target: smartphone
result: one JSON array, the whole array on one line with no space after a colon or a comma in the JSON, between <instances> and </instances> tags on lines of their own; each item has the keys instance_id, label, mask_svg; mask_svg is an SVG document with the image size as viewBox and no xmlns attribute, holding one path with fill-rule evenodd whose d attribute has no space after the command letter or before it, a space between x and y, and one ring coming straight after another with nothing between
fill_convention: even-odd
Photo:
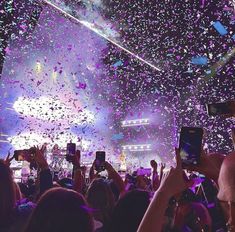
<instances>
[{"instance_id":1,"label":"smartphone","mask_svg":"<svg viewBox=\"0 0 235 232\"><path fill-rule=\"evenodd\" d=\"M105 169L105 155L106 157L105 151L97 151L96 153L95 166L95 170L98 172L104 171Z\"/></svg>"},{"instance_id":2,"label":"smartphone","mask_svg":"<svg viewBox=\"0 0 235 232\"><path fill-rule=\"evenodd\" d=\"M235 113L233 107L235 105L235 101L233 100L224 102L219 103L215 103L209 104L206 105L208 114L210 116L227 115L233 115Z\"/></svg>"},{"instance_id":3,"label":"smartphone","mask_svg":"<svg viewBox=\"0 0 235 232\"><path fill-rule=\"evenodd\" d=\"M26 149L24 150L15 150L14 153L14 157L16 161L23 161L27 159L26 156L28 155L26 151L28 151Z\"/></svg>"},{"instance_id":4,"label":"smartphone","mask_svg":"<svg viewBox=\"0 0 235 232\"><path fill-rule=\"evenodd\" d=\"M183 168L184 167L190 165L195 165L199 164L200 160L201 149L202 145L203 134L203 130L202 128L192 127L182 127L181 129L180 136L180 140L179 144L180 154L182 161Z\"/></svg>"},{"instance_id":5,"label":"smartphone","mask_svg":"<svg viewBox=\"0 0 235 232\"><path fill-rule=\"evenodd\" d=\"M76 153L76 144L74 143L67 143L66 156L66 160L68 161L72 161L72 157L74 157Z\"/></svg>"},{"instance_id":6,"label":"smartphone","mask_svg":"<svg viewBox=\"0 0 235 232\"><path fill-rule=\"evenodd\" d=\"M14 157L16 161L29 161L33 160L36 152L36 149L34 148L29 148L31 149L15 150L14 153Z\"/></svg>"}]
</instances>

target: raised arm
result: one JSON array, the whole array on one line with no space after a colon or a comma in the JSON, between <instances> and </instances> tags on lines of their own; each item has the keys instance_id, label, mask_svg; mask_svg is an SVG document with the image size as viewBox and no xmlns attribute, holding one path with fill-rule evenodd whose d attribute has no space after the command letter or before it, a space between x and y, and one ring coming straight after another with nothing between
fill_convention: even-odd
<instances>
[{"instance_id":1,"label":"raised arm","mask_svg":"<svg viewBox=\"0 0 235 232\"><path fill-rule=\"evenodd\" d=\"M197 165L188 166L187 169L191 171L195 171L200 173L206 176L206 177L215 181L215 183L218 183L218 179L221 166L223 161L225 157L224 155L216 153L207 154L202 150L201 154L200 163Z\"/></svg>"},{"instance_id":2,"label":"raised arm","mask_svg":"<svg viewBox=\"0 0 235 232\"><path fill-rule=\"evenodd\" d=\"M152 178L151 182L152 186L152 190L156 191L159 187L160 185L160 181L157 168L158 166L157 162L155 160L151 160L150 165L151 163L152 171Z\"/></svg>"},{"instance_id":3,"label":"raised arm","mask_svg":"<svg viewBox=\"0 0 235 232\"><path fill-rule=\"evenodd\" d=\"M85 185L85 177L84 173L85 167L81 167L80 164L80 152L81 151L77 150L75 156L72 157L73 169L73 178L74 182L73 189L78 192L82 194L83 194L83 190Z\"/></svg>"},{"instance_id":4,"label":"raised arm","mask_svg":"<svg viewBox=\"0 0 235 232\"><path fill-rule=\"evenodd\" d=\"M95 161L94 161L90 169L89 174L89 179L90 183L96 178L99 176L97 175L99 174L95 173Z\"/></svg>"},{"instance_id":5,"label":"raised arm","mask_svg":"<svg viewBox=\"0 0 235 232\"><path fill-rule=\"evenodd\" d=\"M116 185L118 188L121 194L122 193L125 191L125 185L121 177L112 166L111 164L106 161L105 163L105 167L108 173L108 178L113 180Z\"/></svg>"},{"instance_id":6,"label":"raised arm","mask_svg":"<svg viewBox=\"0 0 235 232\"><path fill-rule=\"evenodd\" d=\"M36 149L35 158L34 158L40 170L39 171L40 188L40 192L39 195L42 195L46 190L50 189L53 185L52 177L47 161L44 156L44 148L43 146L40 150L38 147Z\"/></svg>"},{"instance_id":7,"label":"raised arm","mask_svg":"<svg viewBox=\"0 0 235 232\"><path fill-rule=\"evenodd\" d=\"M164 168L165 170L166 164L165 163L161 163L160 172L160 177L159 178L160 182L161 182L163 174Z\"/></svg>"},{"instance_id":8,"label":"raised arm","mask_svg":"<svg viewBox=\"0 0 235 232\"><path fill-rule=\"evenodd\" d=\"M11 155L9 151L8 154L4 161L7 166L10 167L11 163L11 162L14 158L14 156L10 157Z\"/></svg>"},{"instance_id":9,"label":"raised arm","mask_svg":"<svg viewBox=\"0 0 235 232\"><path fill-rule=\"evenodd\" d=\"M142 220L137 232L161 232L164 220L164 217L166 209L167 209L170 198L176 194L181 192L187 188L186 182L183 178L183 173L181 165L181 160L179 155L179 151L177 149L176 155L177 165L176 163L176 168L172 168L167 172L163 174L161 183L159 189L156 191L151 203L150 204Z\"/></svg>"}]
</instances>

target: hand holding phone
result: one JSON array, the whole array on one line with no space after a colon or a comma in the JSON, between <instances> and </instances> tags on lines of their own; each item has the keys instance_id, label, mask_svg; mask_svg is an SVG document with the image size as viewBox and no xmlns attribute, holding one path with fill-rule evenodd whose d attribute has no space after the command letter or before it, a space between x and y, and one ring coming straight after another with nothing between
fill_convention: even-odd
<instances>
[{"instance_id":1,"label":"hand holding phone","mask_svg":"<svg viewBox=\"0 0 235 232\"><path fill-rule=\"evenodd\" d=\"M25 161L25 160L29 162L32 162L34 159L36 153L36 149L37 148L33 147L29 149L17 150L14 151L14 157L16 161Z\"/></svg>"},{"instance_id":2,"label":"hand holding phone","mask_svg":"<svg viewBox=\"0 0 235 232\"><path fill-rule=\"evenodd\" d=\"M104 171L105 169L105 157L106 155L104 151L97 151L96 153L95 166L95 170L98 172Z\"/></svg>"},{"instance_id":3,"label":"hand holding phone","mask_svg":"<svg viewBox=\"0 0 235 232\"><path fill-rule=\"evenodd\" d=\"M217 103L213 103L209 104L206 105L208 114L210 116L216 116L223 115L229 117L235 116L235 100L231 100L229 101Z\"/></svg>"},{"instance_id":4,"label":"hand holding phone","mask_svg":"<svg viewBox=\"0 0 235 232\"><path fill-rule=\"evenodd\" d=\"M76 144L74 143L69 142L71 143L67 143L66 158L67 161L72 162L74 155L75 157L76 151Z\"/></svg>"},{"instance_id":5,"label":"hand holding phone","mask_svg":"<svg viewBox=\"0 0 235 232\"><path fill-rule=\"evenodd\" d=\"M183 167L191 165L198 165L200 161L200 157L202 144L203 134L203 130L202 128L192 127L183 127L181 128L180 137L180 142L179 146L181 159L182 159L182 163Z\"/></svg>"}]
</instances>

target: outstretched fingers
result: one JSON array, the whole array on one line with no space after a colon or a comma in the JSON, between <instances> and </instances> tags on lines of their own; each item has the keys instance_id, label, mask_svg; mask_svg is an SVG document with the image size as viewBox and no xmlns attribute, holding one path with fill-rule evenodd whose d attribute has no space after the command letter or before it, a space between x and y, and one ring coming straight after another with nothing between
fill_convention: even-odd
<instances>
[{"instance_id":1,"label":"outstretched fingers","mask_svg":"<svg viewBox=\"0 0 235 232\"><path fill-rule=\"evenodd\" d=\"M175 148L176 160L176 169L182 169L182 162L180 154L180 150L177 148Z\"/></svg>"}]
</instances>

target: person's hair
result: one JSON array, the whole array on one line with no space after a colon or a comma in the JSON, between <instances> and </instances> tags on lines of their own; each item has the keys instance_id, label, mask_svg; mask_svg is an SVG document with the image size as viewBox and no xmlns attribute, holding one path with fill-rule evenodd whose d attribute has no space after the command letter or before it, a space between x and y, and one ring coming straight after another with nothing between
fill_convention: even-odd
<instances>
[{"instance_id":1,"label":"person's hair","mask_svg":"<svg viewBox=\"0 0 235 232\"><path fill-rule=\"evenodd\" d=\"M114 196L110 186L108 182L102 178L98 178L98 179L93 180L87 192L86 198L89 205L93 210L93 214L95 218L95 219L100 221L106 226L110 219L110 216L112 212L115 202Z\"/></svg>"},{"instance_id":2,"label":"person's hair","mask_svg":"<svg viewBox=\"0 0 235 232\"><path fill-rule=\"evenodd\" d=\"M66 231L73 232L93 232L93 220L83 196L75 191L62 188L53 188L43 194L40 198L38 203L31 216L27 226L26 227L25 232L62 232Z\"/></svg>"},{"instance_id":3,"label":"person's hair","mask_svg":"<svg viewBox=\"0 0 235 232\"><path fill-rule=\"evenodd\" d=\"M150 201L150 197L148 192L140 190L134 190L127 193L121 198L120 198L115 207L113 212L109 230L111 232L136 232L141 221L149 205Z\"/></svg>"},{"instance_id":4,"label":"person's hair","mask_svg":"<svg viewBox=\"0 0 235 232\"><path fill-rule=\"evenodd\" d=\"M0 225L4 225L8 224L11 219L11 214L12 216L15 207L16 201L15 191L15 187L12 175L11 169L7 166L3 160L0 160Z\"/></svg>"},{"instance_id":5,"label":"person's hair","mask_svg":"<svg viewBox=\"0 0 235 232\"><path fill-rule=\"evenodd\" d=\"M211 231L212 222L211 221L211 217L208 211L208 210L202 203L198 202L184 202L183 204L179 204L178 208L177 213L175 216L174 227L175 229L179 229L180 231L184 231L184 228L189 228L191 232L192 231Z\"/></svg>"}]
</instances>

